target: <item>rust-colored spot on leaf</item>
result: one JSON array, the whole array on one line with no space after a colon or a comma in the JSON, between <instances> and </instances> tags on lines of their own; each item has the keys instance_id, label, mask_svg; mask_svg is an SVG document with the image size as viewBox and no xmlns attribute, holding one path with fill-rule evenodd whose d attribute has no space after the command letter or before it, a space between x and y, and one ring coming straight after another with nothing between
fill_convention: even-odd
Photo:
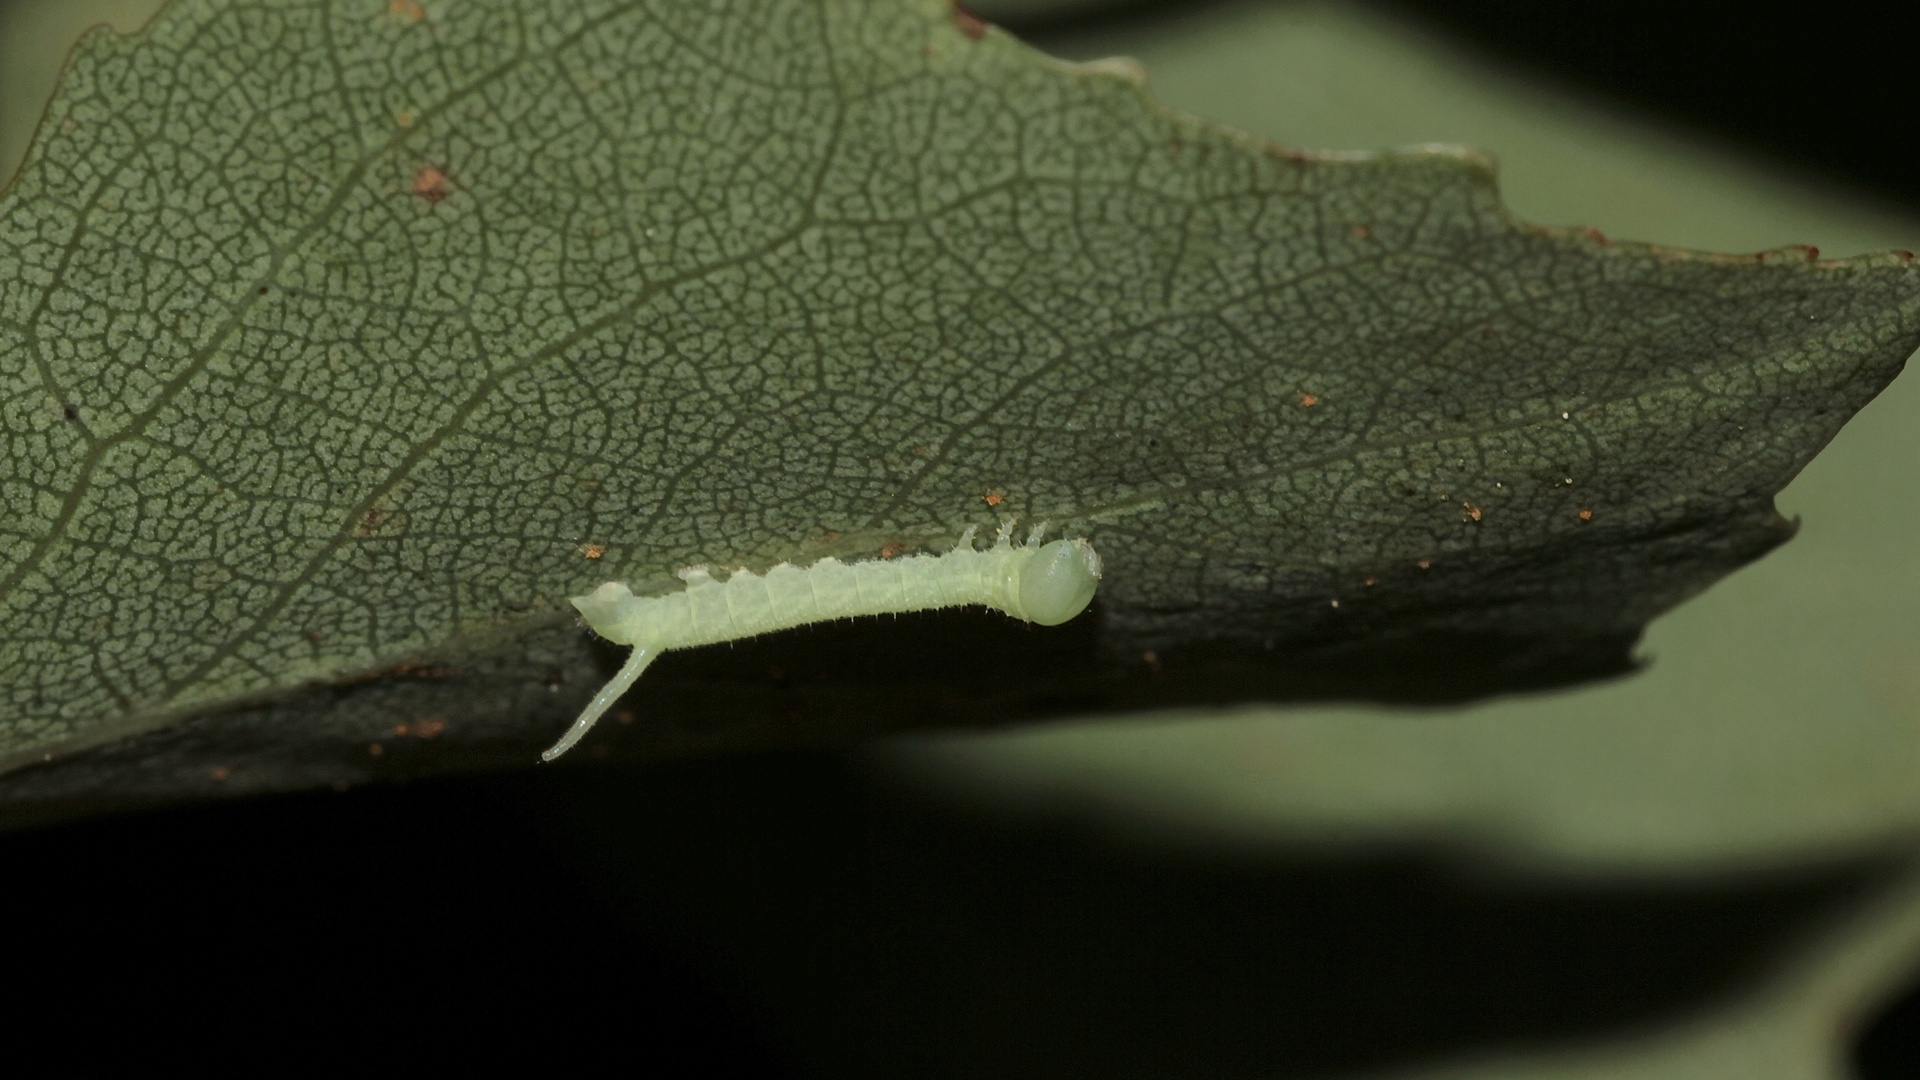
<instances>
[{"instance_id":1,"label":"rust-colored spot on leaf","mask_svg":"<svg viewBox=\"0 0 1920 1080\"><path fill-rule=\"evenodd\" d=\"M1483 512L1481 508L1470 503L1462 502L1463 514L1462 518L1463 522L1478 522L1482 520Z\"/></svg>"},{"instance_id":2,"label":"rust-colored spot on leaf","mask_svg":"<svg viewBox=\"0 0 1920 1080\"><path fill-rule=\"evenodd\" d=\"M1369 239L1372 235L1372 231L1369 225L1362 224L1353 225L1350 231L1351 235L1354 239L1361 240Z\"/></svg>"},{"instance_id":3,"label":"rust-colored spot on leaf","mask_svg":"<svg viewBox=\"0 0 1920 1080\"><path fill-rule=\"evenodd\" d=\"M879 558L884 559L892 559L908 546L901 542L890 542L881 548L879 552Z\"/></svg>"},{"instance_id":4,"label":"rust-colored spot on leaf","mask_svg":"<svg viewBox=\"0 0 1920 1080\"><path fill-rule=\"evenodd\" d=\"M1416 562L1416 566L1425 571L1431 567L1431 559L1421 559Z\"/></svg>"},{"instance_id":5,"label":"rust-colored spot on leaf","mask_svg":"<svg viewBox=\"0 0 1920 1080\"><path fill-rule=\"evenodd\" d=\"M366 509L355 521L351 531L355 537L363 539L384 535L393 536L405 531L407 518L403 512L377 504Z\"/></svg>"},{"instance_id":6,"label":"rust-colored spot on leaf","mask_svg":"<svg viewBox=\"0 0 1920 1080\"><path fill-rule=\"evenodd\" d=\"M414 195L422 198L431 204L436 204L447 198L450 193L449 180L445 173L437 167L429 165L421 168L412 181L411 190Z\"/></svg>"},{"instance_id":7,"label":"rust-colored spot on leaf","mask_svg":"<svg viewBox=\"0 0 1920 1080\"><path fill-rule=\"evenodd\" d=\"M1318 396L1309 392L1301 392L1298 396L1299 403L1303 407L1312 407L1318 404L1319 400Z\"/></svg>"},{"instance_id":8,"label":"rust-colored spot on leaf","mask_svg":"<svg viewBox=\"0 0 1920 1080\"><path fill-rule=\"evenodd\" d=\"M577 549L581 555L590 560L598 560L605 554L606 548L602 545L594 543L582 543Z\"/></svg>"},{"instance_id":9,"label":"rust-colored spot on leaf","mask_svg":"<svg viewBox=\"0 0 1920 1080\"><path fill-rule=\"evenodd\" d=\"M1004 492L997 490L987 492L983 497L983 501L991 507L996 507L1002 504L1005 499Z\"/></svg>"},{"instance_id":10,"label":"rust-colored spot on leaf","mask_svg":"<svg viewBox=\"0 0 1920 1080\"><path fill-rule=\"evenodd\" d=\"M955 24L962 33L972 40L980 40L985 34L990 24L979 16L957 2L951 5Z\"/></svg>"},{"instance_id":11,"label":"rust-colored spot on leaf","mask_svg":"<svg viewBox=\"0 0 1920 1080\"><path fill-rule=\"evenodd\" d=\"M1364 578L1363 583L1366 586L1372 586L1377 584L1377 578L1371 576Z\"/></svg>"},{"instance_id":12,"label":"rust-colored spot on leaf","mask_svg":"<svg viewBox=\"0 0 1920 1080\"><path fill-rule=\"evenodd\" d=\"M411 24L419 23L425 19L426 13L422 5L416 0L390 0L387 10L390 16L404 23Z\"/></svg>"},{"instance_id":13,"label":"rust-colored spot on leaf","mask_svg":"<svg viewBox=\"0 0 1920 1080\"><path fill-rule=\"evenodd\" d=\"M1584 522L1591 521L1594 512L1589 508L1583 508L1578 511L1578 518Z\"/></svg>"},{"instance_id":14,"label":"rust-colored spot on leaf","mask_svg":"<svg viewBox=\"0 0 1920 1080\"><path fill-rule=\"evenodd\" d=\"M212 779L217 782L223 782L229 779L232 774L232 770L228 767L224 766L216 766L209 770L209 774Z\"/></svg>"}]
</instances>

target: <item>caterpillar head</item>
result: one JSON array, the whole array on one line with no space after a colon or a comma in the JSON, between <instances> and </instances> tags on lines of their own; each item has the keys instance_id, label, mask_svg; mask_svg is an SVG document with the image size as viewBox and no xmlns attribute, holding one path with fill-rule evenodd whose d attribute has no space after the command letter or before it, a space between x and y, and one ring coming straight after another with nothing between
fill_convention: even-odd
<instances>
[{"instance_id":1,"label":"caterpillar head","mask_svg":"<svg viewBox=\"0 0 1920 1080\"><path fill-rule=\"evenodd\" d=\"M1073 618L1087 607L1096 591L1101 573L1101 560L1086 539L1063 540L1043 544L1019 571L1018 600L1023 616L1029 621L1045 626L1057 625Z\"/></svg>"},{"instance_id":2,"label":"caterpillar head","mask_svg":"<svg viewBox=\"0 0 1920 1080\"><path fill-rule=\"evenodd\" d=\"M587 595L570 598L570 602L580 613L589 626L601 636L617 643L632 644L632 638L622 632L622 624L635 602L634 596L625 582L606 582Z\"/></svg>"}]
</instances>

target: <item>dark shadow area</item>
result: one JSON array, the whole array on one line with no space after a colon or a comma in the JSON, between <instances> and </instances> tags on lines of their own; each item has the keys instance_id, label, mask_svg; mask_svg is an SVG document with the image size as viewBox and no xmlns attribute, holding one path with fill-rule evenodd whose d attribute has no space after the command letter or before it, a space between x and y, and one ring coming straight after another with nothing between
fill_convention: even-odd
<instances>
[{"instance_id":1,"label":"dark shadow area","mask_svg":"<svg viewBox=\"0 0 1920 1080\"><path fill-rule=\"evenodd\" d=\"M549 853L549 838L500 804L500 784L456 782L232 802L106 819L0 838L0 865L7 867L0 917L12 929L6 957L7 1031L16 1055L30 1053L49 1064L18 1075L126 1076L176 1065L198 1074L352 1075L481 1063L506 1050L537 1051L542 1071L565 1076L613 1062L678 1061L673 1076L788 1078L749 995L713 981L714 964L665 936L646 934L618 912L619 897L596 893Z\"/></svg>"},{"instance_id":2,"label":"dark shadow area","mask_svg":"<svg viewBox=\"0 0 1920 1080\"><path fill-rule=\"evenodd\" d=\"M71 1074L105 1074L217 1045L335 1048L375 1039L440 1067L535 1047L549 1066L601 1057L674 1076L1165 1078L1203 1071L1209 1077L1328 1077L1503 1048L1589 1042L1666 1023L1741 990L1813 926L1873 890L1882 870L1858 863L1736 879L1618 883L1477 875L1435 849L1236 857L1096 837L1069 819L1014 825L974 819L894 790L839 756L746 756L663 767L558 771L240 802L95 821L0 838L8 921L39 933L9 955L9 982L33 990L9 1026L72 1047Z\"/></svg>"},{"instance_id":3,"label":"dark shadow area","mask_svg":"<svg viewBox=\"0 0 1920 1080\"><path fill-rule=\"evenodd\" d=\"M71 826L3 842L10 879L37 885L8 899L12 919L44 928L44 950L11 966L39 987L37 1030L110 1025L130 1038L82 1046L107 1068L114 1052L191 1042L212 1023L298 1041L367 1024L395 1024L451 1058L551 1040L560 1055L612 1053L636 1067L691 1054L718 1073L754 1076L1033 1076L1053 1079L1179 1076L1203 1062L1208 1076L1332 1076L1510 1047L1594 1042L1665 1023L1739 991L1815 924L1871 892L1881 871L1859 864L1749 878L1618 884L1478 876L1440 851L1393 849L1333 857L1288 852L1247 860L1097 839L1069 821L1013 826L976 821L893 791L830 755L763 755L668 767L444 782L336 796L273 799ZM95 984L101 970L117 972L111 996Z\"/></svg>"},{"instance_id":4,"label":"dark shadow area","mask_svg":"<svg viewBox=\"0 0 1920 1080\"><path fill-rule=\"evenodd\" d=\"M729 979L755 987L814 1074L833 1077L1174 1077L1269 1077L1336 1076L1511 1047L1588 1042L1663 1024L1739 991L1814 925L1873 891L1882 871L1857 863L1736 879L1617 883L1478 875L1441 850L1407 848L1328 854L1295 851L1236 857L1096 836L1064 815L1017 824L977 820L885 786L839 757L791 754L581 773L565 783L538 778L517 791L575 853L576 866L645 928L671 927L728 959Z\"/></svg>"},{"instance_id":5,"label":"dark shadow area","mask_svg":"<svg viewBox=\"0 0 1920 1080\"><path fill-rule=\"evenodd\" d=\"M1851 1062L1856 1080L1909 1080L1920 1073L1920 972L1910 983L1870 1019L1868 1024L1856 1039Z\"/></svg>"}]
</instances>

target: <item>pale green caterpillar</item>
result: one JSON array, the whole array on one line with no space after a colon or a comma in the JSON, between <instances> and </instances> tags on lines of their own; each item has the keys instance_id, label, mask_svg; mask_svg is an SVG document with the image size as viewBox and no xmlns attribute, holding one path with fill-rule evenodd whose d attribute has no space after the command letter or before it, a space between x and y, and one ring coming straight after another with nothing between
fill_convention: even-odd
<instances>
[{"instance_id":1,"label":"pale green caterpillar","mask_svg":"<svg viewBox=\"0 0 1920 1080\"><path fill-rule=\"evenodd\" d=\"M844 563L828 556L805 568L782 562L763 576L737 569L723 582L715 580L704 566L679 571L686 589L662 596L638 597L622 582L606 582L589 595L570 599L593 630L612 642L634 646L628 660L542 758L549 762L573 747L662 651L723 642L832 619L979 604L1039 625L1054 626L1074 618L1091 603L1101 572L1101 559L1085 538L1041 543L1045 524L1032 530L1023 544L1012 544L1013 522L1006 522L987 551L974 549L975 528L969 526L953 549L939 556L922 555Z\"/></svg>"}]
</instances>

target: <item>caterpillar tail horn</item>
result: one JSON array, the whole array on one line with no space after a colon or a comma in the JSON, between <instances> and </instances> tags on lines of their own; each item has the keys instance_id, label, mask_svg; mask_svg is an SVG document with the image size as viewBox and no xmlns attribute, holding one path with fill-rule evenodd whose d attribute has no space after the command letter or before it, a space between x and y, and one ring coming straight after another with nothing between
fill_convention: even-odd
<instances>
[{"instance_id":1,"label":"caterpillar tail horn","mask_svg":"<svg viewBox=\"0 0 1920 1080\"><path fill-rule=\"evenodd\" d=\"M600 691L558 741L541 755L542 762L551 762L566 752L582 739L596 722L635 682L661 650L637 644L619 671Z\"/></svg>"}]
</instances>

